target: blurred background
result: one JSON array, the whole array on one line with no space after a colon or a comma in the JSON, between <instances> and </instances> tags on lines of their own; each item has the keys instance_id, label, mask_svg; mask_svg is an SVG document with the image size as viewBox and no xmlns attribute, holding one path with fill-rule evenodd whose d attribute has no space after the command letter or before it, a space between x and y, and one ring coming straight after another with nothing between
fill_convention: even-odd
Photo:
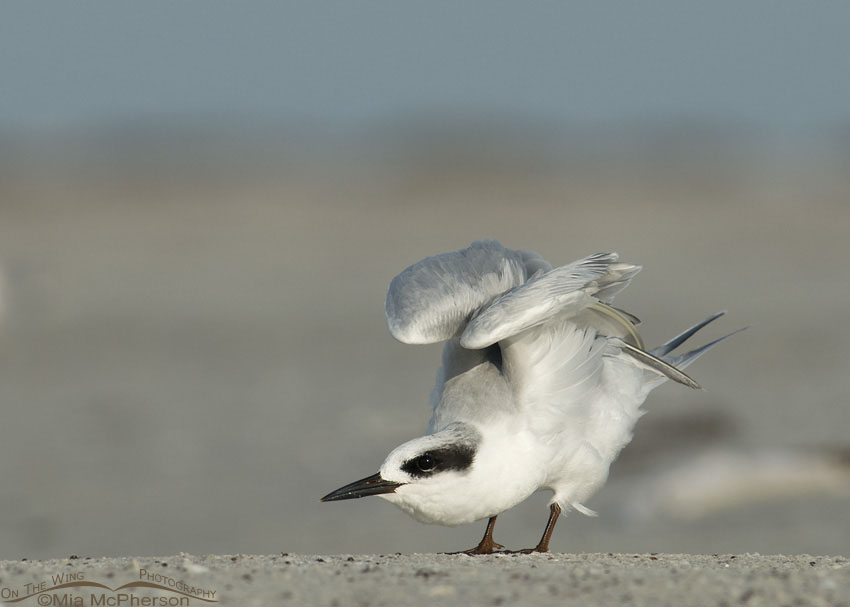
<instances>
[{"instance_id":1,"label":"blurred background","mask_svg":"<svg viewBox=\"0 0 850 607\"><path fill-rule=\"evenodd\" d=\"M573 513L559 524L551 547L557 551L850 553L850 402L850 327L845 319L850 301L850 77L850 8L843 2L466 2L10 2L0 11L0 559L177 553L419 552L467 549L478 542L484 522L455 529L421 525L379 498L319 505L319 496L375 471L390 448L425 431L440 347L400 345L388 335L382 308L391 277L425 256L457 249L485 236L540 253L556 265L609 248L646 267L617 303L642 318L645 341L653 346L719 309L731 310L702 339L751 326L690 368L704 392L666 384L651 395L634 441L613 466L610 482L587 505L601 514L595 520ZM539 494L500 518L496 538L513 549L533 545L544 527L548 495Z\"/></svg>"}]
</instances>

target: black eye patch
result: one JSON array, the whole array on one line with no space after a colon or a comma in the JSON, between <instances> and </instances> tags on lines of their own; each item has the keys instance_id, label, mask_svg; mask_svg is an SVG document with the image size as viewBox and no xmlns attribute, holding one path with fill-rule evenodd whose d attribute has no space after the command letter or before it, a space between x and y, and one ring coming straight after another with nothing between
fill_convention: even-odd
<instances>
[{"instance_id":1,"label":"black eye patch","mask_svg":"<svg viewBox=\"0 0 850 607\"><path fill-rule=\"evenodd\" d=\"M451 470L462 471L467 469L472 465L475 454L474 447L464 444L460 444L438 449L430 450L416 457L406 461L400 468L414 477L422 478L430 476L436 473Z\"/></svg>"}]
</instances>

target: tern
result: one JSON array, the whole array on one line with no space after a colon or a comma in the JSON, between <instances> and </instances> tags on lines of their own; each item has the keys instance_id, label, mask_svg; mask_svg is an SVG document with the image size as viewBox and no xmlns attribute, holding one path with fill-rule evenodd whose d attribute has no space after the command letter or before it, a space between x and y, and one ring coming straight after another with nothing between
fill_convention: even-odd
<instances>
[{"instance_id":1,"label":"tern","mask_svg":"<svg viewBox=\"0 0 850 607\"><path fill-rule=\"evenodd\" d=\"M543 535L535 547L517 552L547 552L558 515L574 509L590 516L596 514L583 504L606 482L610 465L630 440L648 392L669 379L694 389L701 387L682 370L730 334L681 355L671 353L690 336L726 312L716 313L656 348L647 350L636 328L639 319L610 304L642 267L619 261L616 252L597 253L555 269L536 252L507 249L495 240L484 240L459 251L431 256L409 267L391 281L385 310L391 335L407 344L445 343L436 385L431 395L433 409L427 435L408 441L391 451L376 474L347 485L321 498L325 502L379 495L422 522L452 526L488 519L483 539L465 554L489 554L504 547L492 539L496 517L539 490L550 490L549 515Z\"/></svg>"}]
</instances>

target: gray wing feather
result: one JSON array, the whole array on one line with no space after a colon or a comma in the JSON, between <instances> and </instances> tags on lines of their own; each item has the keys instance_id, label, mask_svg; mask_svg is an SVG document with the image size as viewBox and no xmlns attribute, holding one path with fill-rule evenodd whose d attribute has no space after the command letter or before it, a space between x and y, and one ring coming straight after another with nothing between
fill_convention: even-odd
<instances>
[{"instance_id":1,"label":"gray wing feather","mask_svg":"<svg viewBox=\"0 0 850 607\"><path fill-rule=\"evenodd\" d=\"M641 364L666 377L691 388L696 389L701 389L701 386L689 376L671 363L655 356L651 353L631 345L615 337L612 342L619 346L622 350L625 353Z\"/></svg>"},{"instance_id":2,"label":"gray wing feather","mask_svg":"<svg viewBox=\"0 0 850 607\"><path fill-rule=\"evenodd\" d=\"M507 249L495 240L476 241L469 247L460 251L429 257L409 267L393 279L387 292L386 313L390 332L399 341L412 344L434 343L450 339L462 331L471 315L498 296L525 282L529 276L528 267L535 271L548 268L548 264L534 253Z\"/></svg>"},{"instance_id":3,"label":"gray wing feather","mask_svg":"<svg viewBox=\"0 0 850 607\"><path fill-rule=\"evenodd\" d=\"M617 253L599 253L543 273L514 288L494 301L469 322L459 341L463 347L474 349L483 348L541 323L557 314L576 313L597 301L610 302L614 295L625 287L636 273L640 270L640 266L617 262Z\"/></svg>"},{"instance_id":4,"label":"gray wing feather","mask_svg":"<svg viewBox=\"0 0 850 607\"><path fill-rule=\"evenodd\" d=\"M536 274L546 272L552 269L552 265L536 253L531 251L520 250L519 253L526 268L528 276L532 276Z\"/></svg>"},{"instance_id":5,"label":"gray wing feather","mask_svg":"<svg viewBox=\"0 0 850 607\"><path fill-rule=\"evenodd\" d=\"M621 352L630 357L641 365L658 373L662 376L692 388L699 389L699 384L682 371L693 362L720 342L745 329L739 329L722 337L681 355L673 355L669 353L686 341L699 330L726 313L725 311L721 311L700 322L658 347L648 351L639 346L634 346L621 340L611 342L620 347Z\"/></svg>"}]
</instances>

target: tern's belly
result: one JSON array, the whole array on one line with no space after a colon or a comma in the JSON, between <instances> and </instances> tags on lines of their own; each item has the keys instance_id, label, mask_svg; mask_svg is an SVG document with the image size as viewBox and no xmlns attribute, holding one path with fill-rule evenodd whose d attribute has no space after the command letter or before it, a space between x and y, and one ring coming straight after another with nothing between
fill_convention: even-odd
<instances>
[{"instance_id":1,"label":"tern's belly","mask_svg":"<svg viewBox=\"0 0 850 607\"><path fill-rule=\"evenodd\" d=\"M474 495L470 493L451 494L445 493L429 496L424 495L411 486L401 486L395 492L379 496L394 504L420 522L450 526L460 525L487 518L508 510L528 497L536 488L530 488L520 492L486 496Z\"/></svg>"}]
</instances>

